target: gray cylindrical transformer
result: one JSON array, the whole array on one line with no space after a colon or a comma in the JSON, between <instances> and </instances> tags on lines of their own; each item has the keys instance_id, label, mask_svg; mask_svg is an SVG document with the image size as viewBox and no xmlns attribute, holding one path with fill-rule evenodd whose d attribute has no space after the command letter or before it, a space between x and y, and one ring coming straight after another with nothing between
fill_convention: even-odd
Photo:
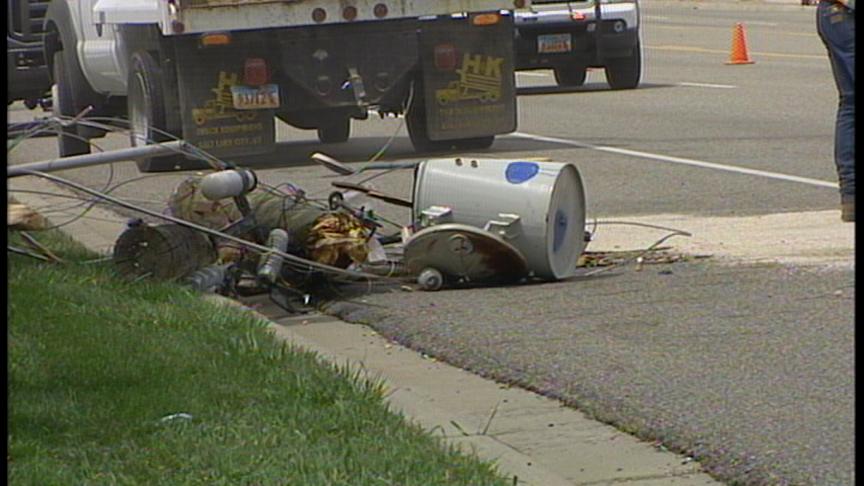
<instances>
[{"instance_id":1,"label":"gray cylindrical transformer","mask_svg":"<svg viewBox=\"0 0 864 486\"><path fill-rule=\"evenodd\" d=\"M447 158L427 160L418 165L415 175L413 194L413 222L418 229L426 226L449 223L465 224L487 230L502 238L522 253L527 260L529 271L538 277L546 279L560 279L574 276L578 258L584 250L585 208L585 191L577 168L571 163L510 160L502 159Z\"/></svg>"}]
</instances>

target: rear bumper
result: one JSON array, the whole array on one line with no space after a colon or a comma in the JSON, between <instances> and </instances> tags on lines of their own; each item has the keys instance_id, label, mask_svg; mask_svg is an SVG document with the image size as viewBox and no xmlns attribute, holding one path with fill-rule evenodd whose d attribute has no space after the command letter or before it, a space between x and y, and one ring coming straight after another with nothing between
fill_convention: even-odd
<instances>
[{"instance_id":1,"label":"rear bumper","mask_svg":"<svg viewBox=\"0 0 864 486\"><path fill-rule=\"evenodd\" d=\"M7 37L7 77L8 81L7 102L18 100L34 99L44 97L50 88L50 80L41 45L34 45L18 41Z\"/></svg>"},{"instance_id":2,"label":"rear bumper","mask_svg":"<svg viewBox=\"0 0 864 486\"><path fill-rule=\"evenodd\" d=\"M588 67L602 67L610 59L630 56L638 44L639 33L637 28L627 29L615 33L614 20L603 20L599 32L589 31L589 26L594 23L582 22L570 22L558 24L548 24L517 27L515 39L516 69L520 70L558 67L570 65L582 65ZM570 34L572 49L568 52L552 53L538 53L538 36L550 34Z\"/></svg>"},{"instance_id":3,"label":"rear bumper","mask_svg":"<svg viewBox=\"0 0 864 486\"><path fill-rule=\"evenodd\" d=\"M422 86L424 91L413 95L423 100L429 140L446 140L478 137L512 132L516 125L516 108L513 72L513 18L502 14L497 24L477 25L465 18L445 17L324 25L313 28L291 28L232 32L229 46L200 47L197 36L179 36L171 39L177 71L178 106L184 138L207 150L222 149L219 155L248 153L252 150L264 151L272 141L272 118L274 114L287 123L305 129L325 127L346 118L366 118L370 106L381 112L403 112L414 86ZM258 109L234 110L232 87L262 84L246 81L251 60L263 68L265 83L278 86L278 106ZM243 136L225 137L226 133L239 133Z\"/></svg>"}]
</instances>

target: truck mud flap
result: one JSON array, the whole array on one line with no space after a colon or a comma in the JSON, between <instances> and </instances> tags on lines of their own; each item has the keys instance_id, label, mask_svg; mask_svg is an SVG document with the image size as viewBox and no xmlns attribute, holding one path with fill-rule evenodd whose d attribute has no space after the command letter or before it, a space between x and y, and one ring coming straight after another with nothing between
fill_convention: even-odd
<instances>
[{"instance_id":1,"label":"truck mud flap","mask_svg":"<svg viewBox=\"0 0 864 486\"><path fill-rule=\"evenodd\" d=\"M178 42L175 51L183 139L217 156L251 155L269 152L274 149L275 142L274 109L235 110L231 87L243 85L245 57L224 49L198 49L196 42Z\"/></svg>"},{"instance_id":2,"label":"truck mud flap","mask_svg":"<svg viewBox=\"0 0 864 486\"><path fill-rule=\"evenodd\" d=\"M513 132L516 128L516 106L513 39L514 31L512 15L500 15L500 21L492 25L474 25L471 17L459 18L440 17L420 23L419 39L423 92L427 117L427 132L430 140L448 140L479 137Z\"/></svg>"}]
</instances>

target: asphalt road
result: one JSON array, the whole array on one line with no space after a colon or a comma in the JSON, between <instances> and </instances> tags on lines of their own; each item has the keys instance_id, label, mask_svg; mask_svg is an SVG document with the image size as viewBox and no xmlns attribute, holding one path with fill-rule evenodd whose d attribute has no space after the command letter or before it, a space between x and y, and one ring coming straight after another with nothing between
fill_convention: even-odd
<instances>
[{"instance_id":1,"label":"asphalt road","mask_svg":"<svg viewBox=\"0 0 864 486\"><path fill-rule=\"evenodd\" d=\"M695 457L716 477L734 484L854 485L854 269L838 267L798 267L775 264L729 266L710 260L674 264L639 272L625 267L604 276L533 285L409 294L392 288L344 289L349 302L330 308L346 319L367 322L388 337L478 373L555 396L625 430ZM589 218L623 219L656 214L739 216L835 209L839 202L832 159L833 123L837 97L824 49L815 33L814 8L783 4L646 0L643 5L645 70L641 89L610 92L600 72L591 72L585 87L567 91L556 89L550 72L520 74L519 135L500 137L484 157L544 157L576 163L586 184ZM278 126L282 143L277 154L240 161L257 169L262 180L272 184L290 181L323 198L333 178L326 170L308 163L308 154L320 149L312 133ZM383 160L427 159L429 155L413 153L399 118L354 123L351 143L325 148L325 152L360 166L395 135ZM184 174L147 176L114 190L114 194L158 210ZM132 164L117 164L110 170L104 167L66 171L60 174L98 188L140 177ZM735 22L745 23L752 65L726 66ZM48 159L56 153L51 139L29 140L10 155L11 163ZM405 195L410 189L410 173L404 171L377 178L376 187ZM383 215L405 221L406 211L379 204ZM97 142L107 148L125 146L123 137L113 136ZM13 120L33 115L16 107L9 114ZM759 233L741 236L758 241Z\"/></svg>"}]
</instances>

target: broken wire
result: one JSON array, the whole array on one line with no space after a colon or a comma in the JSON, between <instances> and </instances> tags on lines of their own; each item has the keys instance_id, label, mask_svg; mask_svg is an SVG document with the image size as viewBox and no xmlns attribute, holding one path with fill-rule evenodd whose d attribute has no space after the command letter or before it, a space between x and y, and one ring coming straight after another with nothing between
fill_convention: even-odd
<instances>
[{"instance_id":1,"label":"broken wire","mask_svg":"<svg viewBox=\"0 0 864 486\"><path fill-rule=\"evenodd\" d=\"M87 193L125 208L174 223L188 228L237 243L252 251L263 252L271 252L277 254L285 259L287 264L303 268L309 271L318 271L326 274L335 275L357 279L383 279L383 277L371 274L343 269L323 264L288 253L283 252L216 230L211 229L191 222L134 205L66 179L53 175L33 170L27 170L26 173L53 181Z\"/></svg>"},{"instance_id":2,"label":"broken wire","mask_svg":"<svg viewBox=\"0 0 864 486\"><path fill-rule=\"evenodd\" d=\"M614 221L616 222L604 222L607 224L624 224L641 226L672 231L658 240L645 249L630 258L623 261L624 262L617 263L585 273L583 276L588 277L603 273L615 268L639 261L645 255L655 250L661 244L670 238L677 236L681 236L692 237L691 233L676 229L666 228L661 226L632 222Z\"/></svg>"}]
</instances>

